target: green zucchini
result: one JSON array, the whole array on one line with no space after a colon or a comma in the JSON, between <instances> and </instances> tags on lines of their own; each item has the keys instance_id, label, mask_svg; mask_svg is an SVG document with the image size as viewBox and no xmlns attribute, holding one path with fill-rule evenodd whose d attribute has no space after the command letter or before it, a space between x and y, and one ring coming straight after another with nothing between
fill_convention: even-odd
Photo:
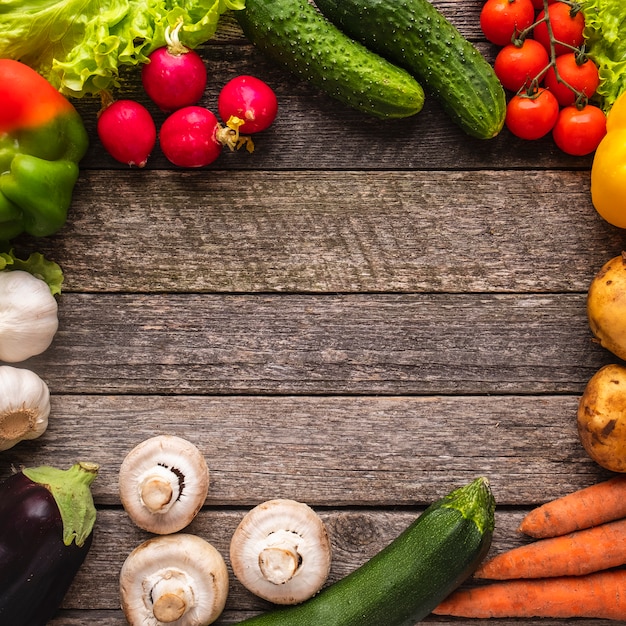
<instances>
[{"instance_id":1,"label":"green zucchini","mask_svg":"<svg viewBox=\"0 0 626 626\"><path fill-rule=\"evenodd\" d=\"M422 82L428 94L432 94L456 123L468 134L485 140L496 136L503 127L506 113L506 99L504 90L492 67L473 44L466 39L428 0L316 0L316 5L322 13L348 35L384 57L404 68Z\"/></svg>"},{"instance_id":2,"label":"green zucchini","mask_svg":"<svg viewBox=\"0 0 626 626\"><path fill-rule=\"evenodd\" d=\"M268 57L348 106L380 118L404 118L418 113L424 105L424 91L418 81L407 71L398 67L348 37L319 13L307 0L247 0L245 9L233 12L247 38Z\"/></svg>"},{"instance_id":3,"label":"green zucchini","mask_svg":"<svg viewBox=\"0 0 626 626\"><path fill-rule=\"evenodd\" d=\"M299 605L276 609L239 623L246 626L412 626L425 617L447 596L472 574L489 549L494 525L495 502L485 478L479 478L455 490L429 507L400 535L378 554L347 576L322 590L319 594Z\"/></svg>"}]
</instances>

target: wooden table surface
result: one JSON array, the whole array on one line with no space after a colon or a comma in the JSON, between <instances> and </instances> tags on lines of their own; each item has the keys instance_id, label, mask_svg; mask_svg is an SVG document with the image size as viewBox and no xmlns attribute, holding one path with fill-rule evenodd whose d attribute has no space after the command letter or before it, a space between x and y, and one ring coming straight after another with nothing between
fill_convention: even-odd
<instances>
[{"instance_id":1,"label":"wooden table surface","mask_svg":"<svg viewBox=\"0 0 626 626\"><path fill-rule=\"evenodd\" d=\"M128 553L150 535L136 528L121 508L116 475L124 455L140 441L162 432L186 437L204 452L212 475L207 504L187 530L210 540L227 559L230 536L245 512L266 498L296 498L316 508L328 525L334 551L331 581L344 576L392 540L427 504L481 474L489 478L498 504L492 553L521 543L514 528L525 512L536 505L608 476L584 454L575 429L577 402L590 376L615 358L593 341L585 313L586 292L596 270L626 247L626 232L606 224L592 208L589 189L591 157L567 157L547 138L533 143L514 139L506 130L489 142L469 138L451 122L431 97L417 117L387 123L347 109L267 60L246 41L232 20L224 18L218 35L200 49L210 74L203 104L215 110L217 94L227 80L241 73L256 74L275 88L281 107L274 126L257 137L255 153L225 152L212 166L198 170L174 169L156 149L144 170L126 168L106 155L95 134L96 100L76 101L92 137L66 227L48 240L19 239L17 249L38 250L64 267L66 282L59 304L60 328L49 351L24 363L48 382L53 397L48 431L36 441L22 443L0 455L0 474L5 478L14 466L48 464L66 468L79 459L102 465L93 489L98 511L94 545L52 626L121 626L126 623L119 607L117 574ZM480 37L480 1L440 0L433 3L492 60L495 50ZM230 598L218 625L230 624L269 607L244 590L231 574ZM164 117L142 95L137 73L130 72L117 96L137 98L148 105L159 124ZM460 621L429 617L428 622L446 624ZM492 620L494 626L521 622Z\"/></svg>"}]
</instances>

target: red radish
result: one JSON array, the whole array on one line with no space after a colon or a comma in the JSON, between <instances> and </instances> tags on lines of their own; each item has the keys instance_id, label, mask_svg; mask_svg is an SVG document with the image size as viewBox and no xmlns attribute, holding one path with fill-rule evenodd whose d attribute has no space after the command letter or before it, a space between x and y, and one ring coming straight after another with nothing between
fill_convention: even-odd
<instances>
[{"instance_id":1,"label":"red radish","mask_svg":"<svg viewBox=\"0 0 626 626\"><path fill-rule=\"evenodd\" d=\"M228 121L233 117L241 119L243 123L238 126L240 131L248 133L255 133L266 129L272 124L277 114L278 105L275 93L265 82L255 77L247 75L241 75L229 81L222 89L218 97L218 112L223 121L228 125Z\"/></svg>"},{"instance_id":2,"label":"red radish","mask_svg":"<svg viewBox=\"0 0 626 626\"><path fill-rule=\"evenodd\" d=\"M170 34L167 28L165 34L167 45L156 50L149 55L149 62L142 67L142 81L144 89L148 95L160 109L166 112L170 112L183 107L196 104L202 98L207 82L207 73L206 68L200 56L194 51L184 46L178 38L178 34L182 24L181 20Z\"/></svg>"},{"instance_id":3,"label":"red radish","mask_svg":"<svg viewBox=\"0 0 626 626\"><path fill-rule=\"evenodd\" d=\"M223 144L218 138L218 134L221 129L218 121L215 115L207 109L199 106L189 106L178 110L171 114L164 122L161 128L159 138L162 151L170 162L180 167L201 167L212 163L220 154L223 148Z\"/></svg>"},{"instance_id":4,"label":"red radish","mask_svg":"<svg viewBox=\"0 0 626 626\"><path fill-rule=\"evenodd\" d=\"M97 123L97 131L101 142L109 154L118 161L133 166L144 167L156 142L156 127L150 112L142 105L136 101L123 99L112 102L100 112Z\"/></svg>"}]
</instances>

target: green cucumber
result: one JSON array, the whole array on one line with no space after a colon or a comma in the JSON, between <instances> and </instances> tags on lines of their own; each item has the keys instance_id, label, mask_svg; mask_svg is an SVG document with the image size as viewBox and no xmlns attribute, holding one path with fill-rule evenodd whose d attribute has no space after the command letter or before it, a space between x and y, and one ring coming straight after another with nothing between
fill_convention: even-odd
<instances>
[{"instance_id":1,"label":"green cucumber","mask_svg":"<svg viewBox=\"0 0 626 626\"><path fill-rule=\"evenodd\" d=\"M306 0L247 0L245 9L233 12L247 38L268 57L348 106L380 118L404 118L418 113L424 105L424 92L422 87L408 71L400 68L351 39L326 19Z\"/></svg>"},{"instance_id":2,"label":"green cucumber","mask_svg":"<svg viewBox=\"0 0 626 626\"><path fill-rule=\"evenodd\" d=\"M404 68L421 81L427 92L432 94L456 123L469 135L482 139L493 138L503 128L506 112L505 92L492 67L473 44L466 39L428 0L316 0L316 4L322 13L348 35L384 57Z\"/></svg>"},{"instance_id":3,"label":"green cucumber","mask_svg":"<svg viewBox=\"0 0 626 626\"><path fill-rule=\"evenodd\" d=\"M470 483L455 490L426 509L409 527L384 549L349 575L324 589L317 595L301 604L285 608L279 608L240 622L244 626L412 626L425 617L446 597L472 574L489 549L494 525L495 502L485 478L478 478Z\"/></svg>"}]
</instances>

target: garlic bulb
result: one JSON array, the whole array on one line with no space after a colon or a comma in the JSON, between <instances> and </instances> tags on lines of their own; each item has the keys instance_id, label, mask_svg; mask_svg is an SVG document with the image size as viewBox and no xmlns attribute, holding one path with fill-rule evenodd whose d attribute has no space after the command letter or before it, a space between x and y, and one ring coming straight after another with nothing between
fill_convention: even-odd
<instances>
[{"instance_id":1,"label":"garlic bulb","mask_svg":"<svg viewBox=\"0 0 626 626\"><path fill-rule=\"evenodd\" d=\"M39 437L47 429L50 410L50 398L48 386L39 376L30 370L17 368L10 366L0 366L0 451L11 448L20 441Z\"/></svg>"},{"instance_id":2,"label":"garlic bulb","mask_svg":"<svg viewBox=\"0 0 626 626\"><path fill-rule=\"evenodd\" d=\"M58 305L47 284L42 280L25 271L20 270L0 271L0 361L11 362L19 362L44 352L50 345L58 328Z\"/></svg>"}]
</instances>

